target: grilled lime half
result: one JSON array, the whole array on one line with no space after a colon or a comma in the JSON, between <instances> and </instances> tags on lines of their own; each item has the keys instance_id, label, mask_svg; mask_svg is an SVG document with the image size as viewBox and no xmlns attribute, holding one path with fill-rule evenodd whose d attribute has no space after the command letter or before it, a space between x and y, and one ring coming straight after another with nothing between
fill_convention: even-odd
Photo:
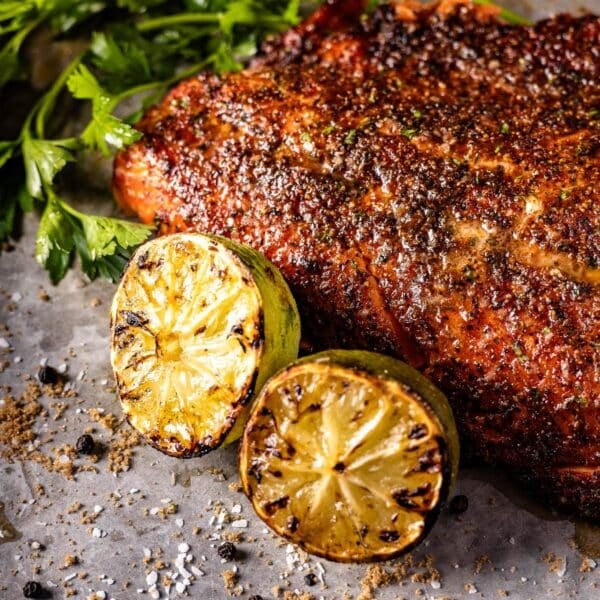
<instances>
[{"instance_id":1,"label":"grilled lime half","mask_svg":"<svg viewBox=\"0 0 600 600\"><path fill-rule=\"evenodd\" d=\"M286 283L276 268L256 251L226 239L202 234L182 233L156 238L139 247L130 260L115 294L111 310L111 359L124 412L132 426L140 432L151 445L172 456L187 457L202 455L223 443L240 437L253 395L272 374L297 357L300 333L300 322L295 302Z\"/></svg>"},{"instance_id":2,"label":"grilled lime half","mask_svg":"<svg viewBox=\"0 0 600 600\"><path fill-rule=\"evenodd\" d=\"M335 561L358 562L390 559L410 549L427 535L456 477L459 455L458 435L451 410L444 395L419 373L404 363L379 354L359 351L330 351L302 359L272 377L259 394L246 427L241 448L241 477L244 488L258 514L272 529L309 552Z\"/></svg>"}]
</instances>

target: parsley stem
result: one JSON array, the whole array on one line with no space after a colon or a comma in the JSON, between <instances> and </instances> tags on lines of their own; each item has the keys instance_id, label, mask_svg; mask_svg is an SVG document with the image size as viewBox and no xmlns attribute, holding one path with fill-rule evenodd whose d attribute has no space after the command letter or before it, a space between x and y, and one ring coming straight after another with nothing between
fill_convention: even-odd
<instances>
[{"instance_id":1,"label":"parsley stem","mask_svg":"<svg viewBox=\"0 0 600 600\"><path fill-rule=\"evenodd\" d=\"M532 21L510 10L505 8L498 5L494 2L490 0L473 0L473 3L478 5L489 6L495 7L499 9L499 17L504 21L510 24L517 25L522 25L529 26L534 25Z\"/></svg>"},{"instance_id":2,"label":"parsley stem","mask_svg":"<svg viewBox=\"0 0 600 600\"><path fill-rule=\"evenodd\" d=\"M119 104L126 99L134 95L155 89L159 87L167 87L172 85L180 80L193 75L205 67L211 62L208 58L204 60L194 64L189 67L178 72L168 79L146 83L127 89L114 97L111 102L111 111Z\"/></svg>"},{"instance_id":3,"label":"parsley stem","mask_svg":"<svg viewBox=\"0 0 600 600\"><path fill-rule=\"evenodd\" d=\"M82 59L82 53L74 58L56 80L48 91L42 98L38 110L36 111L35 128L36 134L38 138L43 139L45 131L45 125L48 113L52 111L55 105L58 96L70 75L78 66Z\"/></svg>"},{"instance_id":4,"label":"parsley stem","mask_svg":"<svg viewBox=\"0 0 600 600\"><path fill-rule=\"evenodd\" d=\"M148 19L141 21L135 25L139 32L144 32L185 24L218 24L221 17L221 13L182 13L173 15Z\"/></svg>"}]
</instances>

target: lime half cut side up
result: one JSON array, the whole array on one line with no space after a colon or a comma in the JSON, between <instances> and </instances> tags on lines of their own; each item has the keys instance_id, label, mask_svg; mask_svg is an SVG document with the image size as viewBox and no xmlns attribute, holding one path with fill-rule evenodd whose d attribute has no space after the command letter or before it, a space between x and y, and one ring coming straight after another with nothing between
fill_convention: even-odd
<instances>
[{"instance_id":1,"label":"lime half cut side up","mask_svg":"<svg viewBox=\"0 0 600 600\"><path fill-rule=\"evenodd\" d=\"M374 353L354 351L331 351L303 359L280 372L268 382L258 397L244 434L241 452L241 475L244 488L258 514L272 529L309 552L335 561L354 562L389 559L410 549L427 535L455 479L458 465L458 437L450 408L443 394L415 370L396 360Z\"/></svg>"},{"instance_id":2,"label":"lime half cut side up","mask_svg":"<svg viewBox=\"0 0 600 600\"><path fill-rule=\"evenodd\" d=\"M222 238L206 235L185 233L156 238L138 248L127 267L114 297L111 310L111 359L124 412L132 426L144 435L148 442L165 453L181 457L198 456L240 436L253 395L270 375L297 357L300 328L295 302L283 278L274 266L254 250Z\"/></svg>"}]
</instances>

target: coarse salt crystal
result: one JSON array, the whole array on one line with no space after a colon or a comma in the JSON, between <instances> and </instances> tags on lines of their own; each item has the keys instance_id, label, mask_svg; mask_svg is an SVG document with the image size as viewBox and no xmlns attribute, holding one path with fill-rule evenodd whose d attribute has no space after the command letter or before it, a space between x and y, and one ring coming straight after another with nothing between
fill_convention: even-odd
<instances>
[{"instance_id":1,"label":"coarse salt crystal","mask_svg":"<svg viewBox=\"0 0 600 600\"><path fill-rule=\"evenodd\" d=\"M169 504L172 501L171 498L163 498L162 500L161 498L161 503L165 504Z\"/></svg>"},{"instance_id":2,"label":"coarse salt crystal","mask_svg":"<svg viewBox=\"0 0 600 600\"><path fill-rule=\"evenodd\" d=\"M96 591L95 594L96 597L102 600L105 600L106 598L106 594L104 591L100 590L101 591Z\"/></svg>"},{"instance_id":3,"label":"coarse salt crystal","mask_svg":"<svg viewBox=\"0 0 600 600\"><path fill-rule=\"evenodd\" d=\"M190 548L188 544L186 543L180 543L178 546L178 552L184 554L188 552Z\"/></svg>"},{"instance_id":4,"label":"coarse salt crystal","mask_svg":"<svg viewBox=\"0 0 600 600\"><path fill-rule=\"evenodd\" d=\"M14 363L17 364L21 363L23 359L22 358L21 356L16 356L14 359Z\"/></svg>"},{"instance_id":5,"label":"coarse salt crystal","mask_svg":"<svg viewBox=\"0 0 600 600\"><path fill-rule=\"evenodd\" d=\"M156 583L158 579L158 575L156 571L151 571L146 577L146 582L148 586L152 586Z\"/></svg>"},{"instance_id":6,"label":"coarse salt crystal","mask_svg":"<svg viewBox=\"0 0 600 600\"><path fill-rule=\"evenodd\" d=\"M68 366L66 363L63 363L59 365L56 370L61 374L65 374L67 372Z\"/></svg>"},{"instance_id":7,"label":"coarse salt crystal","mask_svg":"<svg viewBox=\"0 0 600 600\"><path fill-rule=\"evenodd\" d=\"M92 536L98 538L102 537L102 530L96 527L95 526L92 530Z\"/></svg>"},{"instance_id":8,"label":"coarse salt crystal","mask_svg":"<svg viewBox=\"0 0 600 600\"><path fill-rule=\"evenodd\" d=\"M77 578L77 573L75 572L70 574L65 577L64 576L64 581L67 582L73 580L76 576Z\"/></svg>"},{"instance_id":9,"label":"coarse salt crystal","mask_svg":"<svg viewBox=\"0 0 600 600\"><path fill-rule=\"evenodd\" d=\"M34 549L39 549L40 547L40 543L36 541L32 541L34 542L31 542L31 548Z\"/></svg>"},{"instance_id":10,"label":"coarse salt crystal","mask_svg":"<svg viewBox=\"0 0 600 600\"><path fill-rule=\"evenodd\" d=\"M158 507L154 507L150 509L150 514L152 515L157 515L160 509Z\"/></svg>"},{"instance_id":11,"label":"coarse salt crystal","mask_svg":"<svg viewBox=\"0 0 600 600\"><path fill-rule=\"evenodd\" d=\"M186 585L182 582L176 582L176 586L175 584L176 589L179 594L183 594L184 593L186 589Z\"/></svg>"},{"instance_id":12,"label":"coarse salt crystal","mask_svg":"<svg viewBox=\"0 0 600 600\"><path fill-rule=\"evenodd\" d=\"M198 577L201 577L205 575L205 574L202 570L195 566L191 566L191 570L194 575Z\"/></svg>"},{"instance_id":13,"label":"coarse salt crystal","mask_svg":"<svg viewBox=\"0 0 600 600\"><path fill-rule=\"evenodd\" d=\"M151 551L149 548L145 547L143 549L143 553L145 558L150 558L151 556Z\"/></svg>"},{"instance_id":14,"label":"coarse salt crystal","mask_svg":"<svg viewBox=\"0 0 600 600\"><path fill-rule=\"evenodd\" d=\"M104 509L103 507L99 505L95 505L93 509L96 514L97 514L101 513Z\"/></svg>"},{"instance_id":15,"label":"coarse salt crystal","mask_svg":"<svg viewBox=\"0 0 600 600\"><path fill-rule=\"evenodd\" d=\"M136 488L131 488L129 492L131 494L136 494L140 492L140 490Z\"/></svg>"},{"instance_id":16,"label":"coarse salt crystal","mask_svg":"<svg viewBox=\"0 0 600 600\"><path fill-rule=\"evenodd\" d=\"M241 504L236 504L232 507L231 512L231 513L235 514L239 514L242 512L242 508Z\"/></svg>"},{"instance_id":17,"label":"coarse salt crystal","mask_svg":"<svg viewBox=\"0 0 600 600\"><path fill-rule=\"evenodd\" d=\"M211 526L213 525L216 519L215 515L212 515L209 520L208 524Z\"/></svg>"},{"instance_id":18,"label":"coarse salt crystal","mask_svg":"<svg viewBox=\"0 0 600 600\"><path fill-rule=\"evenodd\" d=\"M439 580L435 579L434 578L431 582L431 587L436 590L441 588L441 584Z\"/></svg>"},{"instance_id":19,"label":"coarse salt crystal","mask_svg":"<svg viewBox=\"0 0 600 600\"><path fill-rule=\"evenodd\" d=\"M0 348L7 349L11 346L10 345L8 341L4 337L0 337Z\"/></svg>"},{"instance_id":20,"label":"coarse salt crystal","mask_svg":"<svg viewBox=\"0 0 600 600\"><path fill-rule=\"evenodd\" d=\"M181 528L182 527L184 526L184 520L181 518L177 518L175 521L176 525Z\"/></svg>"},{"instance_id":21,"label":"coarse salt crystal","mask_svg":"<svg viewBox=\"0 0 600 600\"><path fill-rule=\"evenodd\" d=\"M148 592L153 600L158 600L160 597L160 593L155 586L151 586L153 587L149 588Z\"/></svg>"},{"instance_id":22,"label":"coarse salt crystal","mask_svg":"<svg viewBox=\"0 0 600 600\"><path fill-rule=\"evenodd\" d=\"M245 519L241 519L234 521L231 523L231 527L236 528L247 528L248 526L248 521Z\"/></svg>"},{"instance_id":23,"label":"coarse salt crystal","mask_svg":"<svg viewBox=\"0 0 600 600\"><path fill-rule=\"evenodd\" d=\"M18 303L23 297L21 293L17 292L16 292L11 295L11 301L15 303Z\"/></svg>"}]
</instances>

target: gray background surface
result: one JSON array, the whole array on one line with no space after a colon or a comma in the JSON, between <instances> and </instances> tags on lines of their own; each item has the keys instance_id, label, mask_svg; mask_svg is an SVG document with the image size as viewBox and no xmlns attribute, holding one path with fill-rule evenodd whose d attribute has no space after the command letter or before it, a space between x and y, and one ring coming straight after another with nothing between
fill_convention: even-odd
<instances>
[{"instance_id":1,"label":"gray background surface","mask_svg":"<svg viewBox=\"0 0 600 600\"><path fill-rule=\"evenodd\" d=\"M309 592L317 598L355 598L365 589L359 584L369 568L364 565L339 565L303 556L267 532L243 495L228 486L238 481L236 447L228 447L203 458L184 461L169 458L144 445L135 448L132 469L116 476L109 471L106 451L95 466L99 473L80 472L72 482L34 462L0 462L0 590L0 600L20 599L23 582L37 578L60 599L75 589L77 598L114 598L120 600L151 597L147 576L155 569L158 547L165 566L158 577L160 597L181 598L173 583L168 597L160 578L169 571L177 574L178 545L187 542L192 559L184 568L198 568L186 593L189 597L213 600L227 597L221 573L236 566L243 597L260 593L265 599L277 596L273 588ZM469 510L459 517L444 512L426 542L413 552L413 565L403 580L380 586L373 594L380 599L419 598L533 598L600 598L600 567L600 529L557 516L533 502L501 474L490 469L462 469L455 492L469 496ZM54 439L45 449L73 443L86 427L94 426L96 439L108 447L117 436L93 422L88 409L100 408L121 415L114 393L108 353L108 309L115 286L105 282L88 283L75 269L59 287L52 287L33 257L36 218L28 218L15 251L0 256L0 324L5 323L10 334L0 330L0 336L11 344L8 350L0 348L0 360L9 364L0 375L0 382L18 396L43 359L55 367L66 363L69 383L77 392L77 398L67 399L65 415L54 421L55 408L35 422L41 437L54 430ZM114 210L105 195L86 186L86 174L108 173L111 166L89 158L82 173L81 191L72 198L84 209L109 212ZM508 6L537 17L562 9L576 12L584 6L600 12L599 0L585 2L505 2ZM235 562L222 564L215 547L228 532L242 532L246 540L237 544L241 554ZM178 512L162 519L155 509L166 507L167 498L178 504ZM95 506L102 509L93 525L79 522L83 510L93 511ZM308 571L321 575L317 586L307 587L303 577ZM63 569L65 554L77 555L80 564ZM211 519L219 502L225 520ZM84 507L72 515L66 509L76 501ZM230 522L246 518L247 528L234 528ZM398 561L382 565L389 572L397 571ZM40 287L48 291L50 301L39 300ZM109 497L116 492L122 497L117 508ZM431 581L431 563L440 571ZM45 407L57 400L41 397ZM36 487L39 482L46 490L42 496ZM144 564L145 550L152 558Z\"/></svg>"}]
</instances>

